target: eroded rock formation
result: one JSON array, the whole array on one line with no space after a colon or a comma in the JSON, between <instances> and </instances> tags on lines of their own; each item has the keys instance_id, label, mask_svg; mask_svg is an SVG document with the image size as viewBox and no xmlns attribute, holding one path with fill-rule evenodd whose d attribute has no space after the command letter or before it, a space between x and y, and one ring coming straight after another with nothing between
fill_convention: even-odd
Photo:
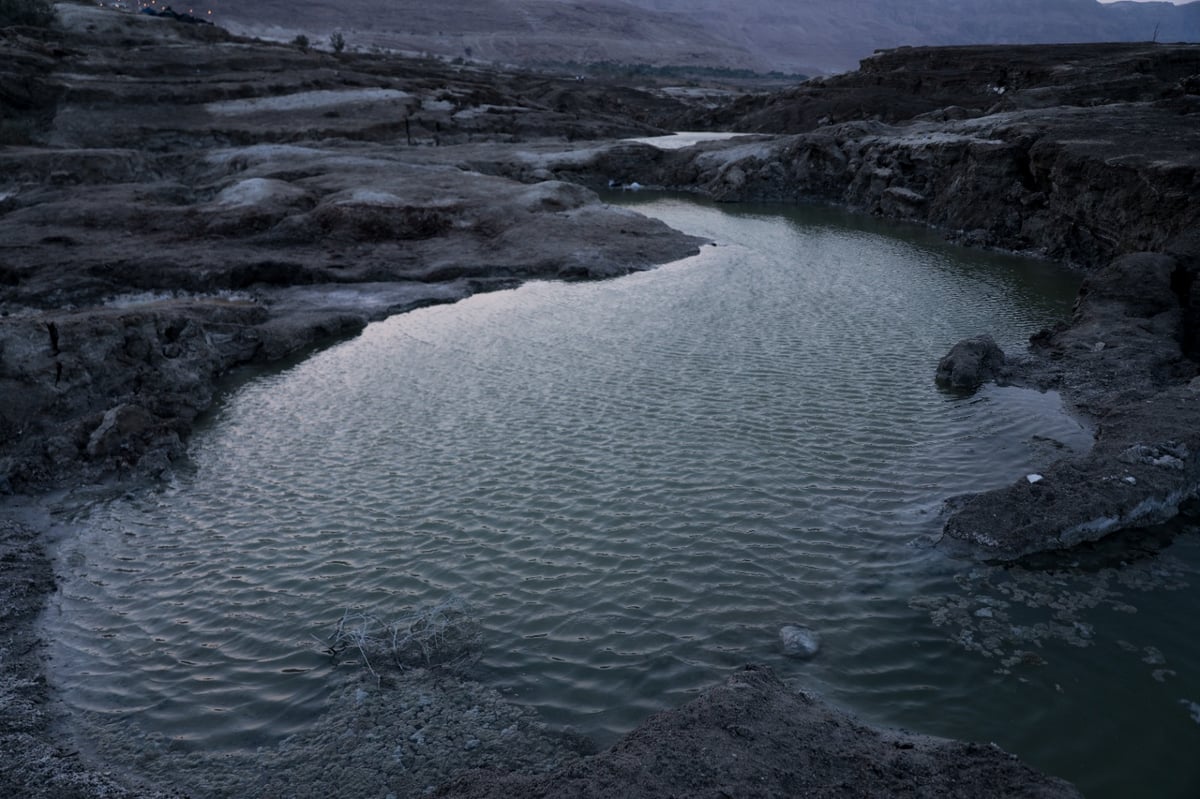
<instances>
[{"instance_id":1,"label":"eroded rock formation","mask_svg":"<svg viewBox=\"0 0 1200 799\"><path fill-rule=\"evenodd\" d=\"M1035 551L1063 549L1128 528L1148 525L1170 518L1200 490L1200 381L1194 347L1194 322L1197 312L1192 289L1200 262L1200 251L1184 251L1191 246L1182 240L1167 254L1135 254L1120 257L1084 281L1071 323L1033 335L1030 352L1003 377L1010 383L1059 388L1079 411L1095 421L1096 443L1088 455L1054 463L1035 484L1019 477L1009 486L957 502L944 528L949 536L973 543L990 556L1011 557Z\"/></svg>"}]
</instances>

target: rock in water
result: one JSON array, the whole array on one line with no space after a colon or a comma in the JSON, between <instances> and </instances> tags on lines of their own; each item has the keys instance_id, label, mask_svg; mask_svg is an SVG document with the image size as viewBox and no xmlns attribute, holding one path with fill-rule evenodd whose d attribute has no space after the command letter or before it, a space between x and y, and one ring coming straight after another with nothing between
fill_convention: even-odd
<instances>
[{"instance_id":1,"label":"rock in water","mask_svg":"<svg viewBox=\"0 0 1200 799\"><path fill-rule=\"evenodd\" d=\"M982 335L958 342L938 364L936 378L937 384L957 390L972 390L988 380L994 380L1002 374L1005 366L1005 356L1002 350L990 336Z\"/></svg>"},{"instance_id":2,"label":"rock in water","mask_svg":"<svg viewBox=\"0 0 1200 799\"><path fill-rule=\"evenodd\" d=\"M793 657L806 659L814 657L820 649L821 642L819 633L812 629L801 625L787 625L780 628L779 634L784 654Z\"/></svg>"}]
</instances>

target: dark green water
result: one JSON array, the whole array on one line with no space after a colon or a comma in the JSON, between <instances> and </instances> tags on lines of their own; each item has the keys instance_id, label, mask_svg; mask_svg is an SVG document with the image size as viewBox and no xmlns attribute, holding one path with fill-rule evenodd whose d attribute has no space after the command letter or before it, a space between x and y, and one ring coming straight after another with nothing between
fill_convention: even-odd
<instances>
[{"instance_id":1,"label":"dark green water","mask_svg":"<svg viewBox=\"0 0 1200 799\"><path fill-rule=\"evenodd\" d=\"M992 568L954 560L930 546L944 497L1010 482L1091 440L1054 395L990 387L967 399L940 393L931 381L937 359L962 337L990 331L1012 352L1037 328L1067 315L1078 280L1048 264L951 248L930 236L818 209L724 208L631 194L636 209L718 242L695 258L617 280L585 284L540 283L395 317L282 373L268 374L237 389L193 442L192 464L161 489L94 505L76 514L82 533L59 553L64 586L46 621L55 644L54 683L95 736L167 735L180 750L235 751L268 744L317 720L323 701L345 678L313 644L351 606L390 616L454 592L476 607L488 645L476 675L560 723L609 741L655 710L677 705L745 661L768 662L786 678L874 721L997 744L1099 796L1195 796L1200 780L1200 648L1192 626L1200 604L1194 581L1200 546L1192 531L1124 567L1099 555L1060 572ZM813 661L790 660L779 651L778 628L796 622L816 628L825 644Z\"/></svg>"}]
</instances>

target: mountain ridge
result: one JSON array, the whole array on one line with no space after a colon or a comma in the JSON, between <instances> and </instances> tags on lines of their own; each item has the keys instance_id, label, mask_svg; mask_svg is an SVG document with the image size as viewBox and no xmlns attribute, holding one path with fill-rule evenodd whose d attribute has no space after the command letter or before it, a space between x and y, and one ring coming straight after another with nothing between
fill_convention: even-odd
<instances>
[{"instance_id":1,"label":"mountain ridge","mask_svg":"<svg viewBox=\"0 0 1200 799\"><path fill-rule=\"evenodd\" d=\"M1119 2L1104 4L1091 0L917 0L899 6L879 0L846 0L832 7L822 0L747 0L734 6L720 0L472 0L432 5L414 0L347 0L341 4L319 1L298 5L279 0L256 0L250 4L224 0L209 0L216 21L241 33L288 41L302 32L319 45L336 29L352 47L388 49L522 65L608 62L662 66L699 66L813 74L847 71L877 50L899 46L1130 41L1200 41L1200 1L1177 6L1167 2Z\"/></svg>"}]
</instances>

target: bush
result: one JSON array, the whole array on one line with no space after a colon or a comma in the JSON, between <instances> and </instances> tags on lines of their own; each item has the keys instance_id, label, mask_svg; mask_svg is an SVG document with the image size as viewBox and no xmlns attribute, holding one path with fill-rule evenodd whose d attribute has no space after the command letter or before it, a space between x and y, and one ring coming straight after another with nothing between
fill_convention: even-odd
<instances>
[{"instance_id":1,"label":"bush","mask_svg":"<svg viewBox=\"0 0 1200 799\"><path fill-rule=\"evenodd\" d=\"M449 597L441 602L420 607L396 621L388 623L374 615L358 611L346 611L329 638L317 641L334 657L351 648L360 655L364 666L379 680L378 669L388 665L401 670L412 667L439 668L454 670L465 669L478 659L482 642L482 632L479 623L469 612L464 602L456 597Z\"/></svg>"},{"instance_id":2,"label":"bush","mask_svg":"<svg viewBox=\"0 0 1200 799\"><path fill-rule=\"evenodd\" d=\"M341 32L335 32L329 37L330 45L334 52L338 54L342 53L345 48L346 44L344 37Z\"/></svg>"},{"instance_id":3,"label":"bush","mask_svg":"<svg viewBox=\"0 0 1200 799\"><path fill-rule=\"evenodd\" d=\"M53 24L56 19L56 15L52 5L44 0L0 0L0 27L16 25L23 25L39 27L48 27Z\"/></svg>"},{"instance_id":4,"label":"bush","mask_svg":"<svg viewBox=\"0 0 1200 799\"><path fill-rule=\"evenodd\" d=\"M292 44L301 50L306 52L309 48L310 42L307 36L303 34L299 34L293 39ZM4 0L0 0L1 3Z\"/></svg>"}]
</instances>

